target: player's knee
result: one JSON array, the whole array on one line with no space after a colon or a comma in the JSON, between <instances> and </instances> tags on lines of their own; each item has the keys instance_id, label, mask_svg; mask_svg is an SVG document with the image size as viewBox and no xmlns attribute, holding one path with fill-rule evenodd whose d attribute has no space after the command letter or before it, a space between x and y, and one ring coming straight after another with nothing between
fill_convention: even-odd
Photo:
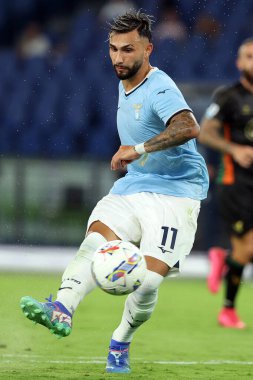
<instances>
[{"instance_id":1,"label":"player's knee","mask_svg":"<svg viewBox=\"0 0 253 380\"><path fill-rule=\"evenodd\" d=\"M148 270L144 281L142 285L133 293L133 297L135 300L138 309L140 310L144 310L148 313L146 314L151 314L157 302L158 298L158 289L160 285L164 278L164 277L155 272L150 271Z\"/></svg>"},{"instance_id":2,"label":"player's knee","mask_svg":"<svg viewBox=\"0 0 253 380\"><path fill-rule=\"evenodd\" d=\"M165 278L161 275L155 272L148 270L147 269L147 273L145 277L144 281L140 287L135 291L135 293L141 296L142 295L144 296L150 294L155 294L159 293L157 291L159 287L164 279Z\"/></svg>"},{"instance_id":3,"label":"player's knee","mask_svg":"<svg viewBox=\"0 0 253 380\"><path fill-rule=\"evenodd\" d=\"M76 256L76 258L82 257L86 257L88 259L92 260L94 252L95 252L99 245L101 245L107 242L106 238L104 236L97 232L93 232L86 236L86 237L81 244Z\"/></svg>"},{"instance_id":4,"label":"player's knee","mask_svg":"<svg viewBox=\"0 0 253 380\"><path fill-rule=\"evenodd\" d=\"M253 256L253 240L247 240L245 243L244 248L245 256L249 258L249 260L250 262Z\"/></svg>"},{"instance_id":5,"label":"player's knee","mask_svg":"<svg viewBox=\"0 0 253 380\"><path fill-rule=\"evenodd\" d=\"M231 256L234 261L237 262L242 265L245 265L252 261L253 255L253 253L252 246L248 245L249 246L245 245L238 251L234 251Z\"/></svg>"},{"instance_id":6,"label":"player's knee","mask_svg":"<svg viewBox=\"0 0 253 380\"><path fill-rule=\"evenodd\" d=\"M85 238L82 243L76 255L73 259L69 264L65 270L62 277L62 281L66 280L70 278L74 278L78 277L78 280L83 281L84 274L87 275L87 271L89 271L91 267L91 264L94 253L99 246L106 243L106 239L98 233L92 233Z\"/></svg>"}]
</instances>

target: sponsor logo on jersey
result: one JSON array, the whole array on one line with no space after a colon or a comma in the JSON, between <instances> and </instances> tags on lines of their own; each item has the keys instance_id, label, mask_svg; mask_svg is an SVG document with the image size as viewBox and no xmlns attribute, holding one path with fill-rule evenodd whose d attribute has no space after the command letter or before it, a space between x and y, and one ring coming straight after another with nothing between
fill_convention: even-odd
<instances>
[{"instance_id":1,"label":"sponsor logo on jersey","mask_svg":"<svg viewBox=\"0 0 253 380\"><path fill-rule=\"evenodd\" d=\"M251 113L251 109L249 105L248 104L244 104L246 105L243 105L242 109L242 113L243 115L247 115Z\"/></svg>"},{"instance_id":2,"label":"sponsor logo on jersey","mask_svg":"<svg viewBox=\"0 0 253 380\"><path fill-rule=\"evenodd\" d=\"M238 233L242 233L244 229L244 222L240 220L237 221L237 222L232 225L234 226L232 226L234 231Z\"/></svg>"},{"instance_id":3,"label":"sponsor logo on jersey","mask_svg":"<svg viewBox=\"0 0 253 380\"><path fill-rule=\"evenodd\" d=\"M165 92L169 90L169 88L162 91L160 91L156 94L158 95L159 94L165 94Z\"/></svg>"}]
</instances>

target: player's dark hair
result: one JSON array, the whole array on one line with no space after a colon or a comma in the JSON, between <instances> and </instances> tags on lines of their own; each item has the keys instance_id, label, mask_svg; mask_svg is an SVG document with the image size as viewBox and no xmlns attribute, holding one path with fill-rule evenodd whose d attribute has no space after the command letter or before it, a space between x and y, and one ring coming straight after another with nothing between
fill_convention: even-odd
<instances>
[{"instance_id":1,"label":"player's dark hair","mask_svg":"<svg viewBox=\"0 0 253 380\"><path fill-rule=\"evenodd\" d=\"M248 38L242 41L238 49L237 55L239 56L241 47L245 45L253 43L253 37L248 37Z\"/></svg>"},{"instance_id":2,"label":"player's dark hair","mask_svg":"<svg viewBox=\"0 0 253 380\"><path fill-rule=\"evenodd\" d=\"M151 28L153 21L153 17L148 15L140 11L130 11L126 13L115 18L111 24L109 24L110 28L109 37L113 33L127 33L132 31L136 29L141 37L146 37L150 42L152 38L152 28Z\"/></svg>"},{"instance_id":3,"label":"player's dark hair","mask_svg":"<svg viewBox=\"0 0 253 380\"><path fill-rule=\"evenodd\" d=\"M248 38L242 41L240 45L241 46L249 43L253 43L253 37L248 37Z\"/></svg>"}]
</instances>

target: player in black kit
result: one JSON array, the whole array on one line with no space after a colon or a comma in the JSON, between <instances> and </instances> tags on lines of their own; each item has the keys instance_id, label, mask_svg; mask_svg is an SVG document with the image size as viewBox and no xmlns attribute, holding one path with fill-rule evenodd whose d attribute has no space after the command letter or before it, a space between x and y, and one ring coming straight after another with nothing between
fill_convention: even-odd
<instances>
[{"instance_id":1,"label":"player in black kit","mask_svg":"<svg viewBox=\"0 0 253 380\"><path fill-rule=\"evenodd\" d=\"M253 37L244 41L239 48L236 65L241 74L239 82L231 86L219 89L215 92L212 103L207 109L201 124L201 130L199 138L200 142L222 153L222 158L217 179L219 190L219 209L223 220L230 233L231 253L219 247L210 248L209 254L211 269L208 278L208 286L211 293L216 293L219 289L222 277L224 276L226 289L224 305L218 316L218 323L224 327L241 329L245 327L245 323L241 321L235 309L235 301L239 288L245 265L251 262L253 258Z\"/></svg>"}]
</instances>

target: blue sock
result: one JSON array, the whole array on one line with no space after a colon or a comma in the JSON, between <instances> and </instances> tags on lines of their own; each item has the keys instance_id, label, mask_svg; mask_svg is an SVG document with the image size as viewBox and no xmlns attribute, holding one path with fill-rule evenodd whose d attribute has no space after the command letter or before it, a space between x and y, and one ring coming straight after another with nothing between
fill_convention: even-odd
<instances>
[{"instance_id":1,"label":"blue sock","mask_svg":"<svg viewBox=\"0 0 253 380\"><path fill-rule=\"evenodd\" d=\"M111 339L110 345L110 349L112 349L121 351L129 347L130 343L131 342L119 342L115 340Z\"/></svg>"}]
</instances>

